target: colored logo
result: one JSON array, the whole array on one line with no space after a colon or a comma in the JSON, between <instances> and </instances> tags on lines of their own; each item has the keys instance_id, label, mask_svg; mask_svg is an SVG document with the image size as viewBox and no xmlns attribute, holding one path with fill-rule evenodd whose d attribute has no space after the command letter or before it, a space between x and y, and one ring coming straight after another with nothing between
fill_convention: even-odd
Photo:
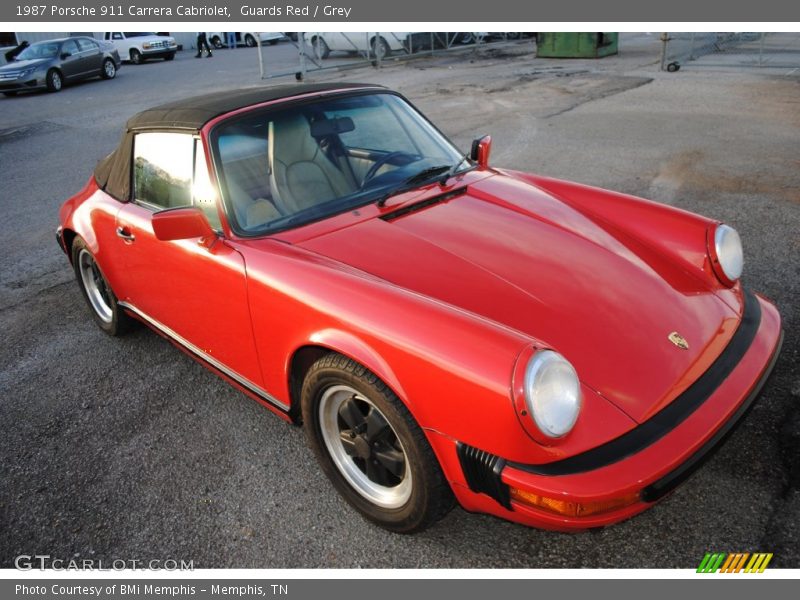
<instances>
[{"instance_id":1,"label":"colored logo","mask_svg":"<svg viewBox=\"0 0 800 600\"><path fill-rule=\"evenodd\" d=\"M773 553L706 553L697 569L696 573L737 573L741 572L748 573L763 573L773 556Z\"/></svg>"},{"instance_id":2,"label":"colored logo","mask_svg":"<svg viewBox=\"0 0 800 600\"><path fill-rule=\"evenodd\" d=\"M685 350L689 348L688 342L676 331L672 331L668 336L669 341L679 348Z\"/></svg>"}]
</instances>

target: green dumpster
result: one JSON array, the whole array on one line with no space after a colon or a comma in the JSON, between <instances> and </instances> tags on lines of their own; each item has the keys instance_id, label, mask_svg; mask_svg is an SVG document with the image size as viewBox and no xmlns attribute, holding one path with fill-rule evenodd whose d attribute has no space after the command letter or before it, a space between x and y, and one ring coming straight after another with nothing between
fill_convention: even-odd
<instances>
[{"instance_id":1,"label":"green dumpster","mask_svg":"<svg viewBox=\"0 0 800 600\"><path fill-rule=\"evenodd\" d=\"M573 33L539 32L537 38L537 57L552 58L599 58L618 53L618 33Z\"/></svg>"}]
</instances>

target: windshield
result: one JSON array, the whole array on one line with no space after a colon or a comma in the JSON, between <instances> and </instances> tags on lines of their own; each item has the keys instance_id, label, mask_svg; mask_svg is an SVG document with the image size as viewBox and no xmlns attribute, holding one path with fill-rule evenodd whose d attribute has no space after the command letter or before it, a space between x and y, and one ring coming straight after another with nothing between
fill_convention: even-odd
<instances>
[{"instance_id":1,"label":"windshield","mask_svg":"<svg viewBox=\"0 0 800 600\"><path fill-rule=\"evenodd\" d=\"M59 51L59 44L51 42L34 43L15 56L18 61L53 58L57 56Z\"/></svg>"},{"instance_id":2,"label":"windshield","mask_svg":"<svg viewBox=\"0 0 800 600\"><path fill-rule=\"evenodd\" d=\"M420 186L451 169L465 170L471 166L457 149L404 100L390 93L372 93L316 100L281 110L260 110L220 125L212 133L211 140L227 210L235 230L244 235L261 235L318 220L380 199L396 190L407 189L410 183Z\"/></svg>"},{"instance_id":3,"label":"windshield","mask_svg":"<svg viewBox=\"0 0 800 600\"><path fill-rule=\"evenodd\" d=\"M153 32L124 32L124 36L127 38L136 37L150 36L154 36L157 34Z\"/></svg>"}]
</instances>

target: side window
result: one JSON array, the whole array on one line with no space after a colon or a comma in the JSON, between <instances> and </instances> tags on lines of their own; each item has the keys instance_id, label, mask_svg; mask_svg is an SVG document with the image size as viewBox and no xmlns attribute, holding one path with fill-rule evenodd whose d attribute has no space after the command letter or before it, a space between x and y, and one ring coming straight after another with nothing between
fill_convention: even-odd
<instances>
[{"instance_id":1,"label":"side window","mask_svg":"<svg viewBox=\"0 0 800 600\"><path fill-rule=\"evenodd\" d=\"M111 38L111 33L109 32L105 32L104 35L104 40L110 40Z\"/></svg>"},{"instance_id":2,"label":"side window","mask_svg":"<svg viewBox=\"0 0 800 600\"><path fill-rule=\"evenodd\" d=\"M212 184L209 174L204 149L201 140L195 140L195 150L194 179L192 187L192 191L193 203L202 210L212 228L218 230L222 229L217 206L217 193L215 188Z\"/></svg>"},{"instance_id":3,"label":"side window","mask_svg":"<svg viewBox=\"0 0 800 600\"><path fill-rule=\"evenodd\" d=\"M137 134L134 140L134 196L136 201L159 209L172 208L191 205L191 184L194 162L194 139L190 134L153 132Z\"/></svg>"},{"instance_id":4,"label":"side window","mask_svg":"<svg viewBox=\"0 0 800 600\"><path fill-rule=\"evenodd\" d=\"M112 34L112 39L115 40L123 40L124 38L121 32L115 32L113 33Z\"/></svg>"},{"instance_id":5,"label":"side window","mask_svg":"<svg viewBox=\"0 0 800 600\"><path fill-rule=\"evenodd\" d=\"M77 42L81 52L82 51L97 50L98 47L96 43L86 38L81 38L77 40Z\"/></svg>"},{"instance_id":6,"label":"side window","mask_svg":"<svg viewBox=\"0 0 800 600\"><path fill-rule=\"evenodd\" d=\"M77 44L74 40L68 40L62 45L61 49L61 53L75 54L79 52Z\"/></svg>"}]
</instances>

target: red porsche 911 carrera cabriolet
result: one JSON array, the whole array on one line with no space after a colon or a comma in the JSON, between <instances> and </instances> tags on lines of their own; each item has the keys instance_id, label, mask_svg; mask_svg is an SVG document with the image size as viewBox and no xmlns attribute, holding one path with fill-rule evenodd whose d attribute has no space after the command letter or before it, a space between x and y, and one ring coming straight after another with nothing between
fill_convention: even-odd
<instances>
[{"instance_id":1,"label":"red porsche 911 carrera cabriolet","mask_svg":"<svg viewBox=\"0 0 800 600\"><path fill-rule=\"evenodd\" d=\"M281 417L304 427L311 447L334 487L363 515L393 532L416 532L442 517L454 504L532 526L564 530L601 526L625 519L649 507L685 479L744 416L773 368L783 337L777 308L739 283L744 259L739 235L732 227L675 208L596 188L489 166L490 138L477 139L466 157L401 95L375 85L318 84L249 89L175 102L147 110L130 119L117 149L100 163L84 189L62 206L57 237L99 327L116 336L140 320Z\"/></svg>"}]
</instances>

